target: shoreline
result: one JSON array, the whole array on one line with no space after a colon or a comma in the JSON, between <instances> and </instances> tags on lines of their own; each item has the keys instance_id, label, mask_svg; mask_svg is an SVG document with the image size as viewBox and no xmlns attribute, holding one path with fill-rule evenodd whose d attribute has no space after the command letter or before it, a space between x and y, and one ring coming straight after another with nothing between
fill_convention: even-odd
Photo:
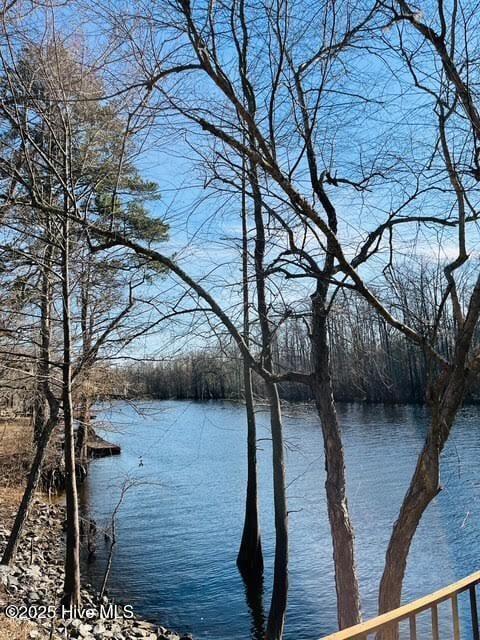
<instances>
[{"instance_id":1,"label":"shoreline","mask_svg":"<svg viewBox=\"0 0 480 640\"><path fill-rule=\"evenodd\" d=\"M63 530L65 508L37 497L21 541L15 563L10 566L0 566L0 603L2 615L1 626L8 618L10 628L7 637L11 640L15 638L47 639L76 638L87 640L113 639L118 640L191 640L191 635L183 635L150 622L135 614L133 609L105 596L100 600L99 595L91 585L82 582L81 595L82 603L75 611L62 609L60 603L63 580L64 547ZM3 549L10 529L3 524L0 527L0 553Z\"/></svg>"},{"instance_id":2,"label":"shoreline","mask_svg":"<svg viewBox=\"0 0 480 640\"><path fill-rule=\"evenodd\" d=\"M65 507L61 502L62 493L59 486L53 486L54 491L50 498L45 490L51 483L42 479L44 490L38 491L24 530L15 562L10 566L0 565L0 640L14 640L76 638L87 640L113 639L118 640L191 640L191 636L169 630L161 625L149 622L134 612L130 618L130 610L106 596L101 602L97 592L83 577L81 585L82 606L76 612L62 612L59 606L63 583L65 549L64 538ZM3 417L0 421L0 465L3 481L0 485L0 554L3 553L24 489L24 480L30 466L33 453L31 420L26 417ZM48 481L50 468L56 470L52 477L61 476L62 468L57 466L61 457L58 447L58 439L53 439L45 472ZM15 609L5 610L8 605L18 608L15 616ZM100 445L109 444L99 439Z\"/></svg>"}]
</instances>

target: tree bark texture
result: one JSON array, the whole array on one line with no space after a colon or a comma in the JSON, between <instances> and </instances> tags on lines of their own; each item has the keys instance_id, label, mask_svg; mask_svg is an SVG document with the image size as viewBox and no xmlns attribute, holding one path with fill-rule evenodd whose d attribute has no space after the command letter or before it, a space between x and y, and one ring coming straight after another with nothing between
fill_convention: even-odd
<instances>
[{"instance_id":1,"label":"tree bark texture","mask_svg":"<svg viewBox=\"0 0 480 640\"><path fill-rule=\"evenodd\" d=\"M333 395L329 353L327 317L323 296L317 292L312 298L312 331L311 336L313 368L313 389L317 409L321 424L324 444L326 479L325 483L329 520L332 538L337 600L337 610L338 624L341 629L357 624L361 621L361 606L355 559L355 544L354 531L349 515L346 491L345 465L343 445Z\"/></svg>"}]
</instances>

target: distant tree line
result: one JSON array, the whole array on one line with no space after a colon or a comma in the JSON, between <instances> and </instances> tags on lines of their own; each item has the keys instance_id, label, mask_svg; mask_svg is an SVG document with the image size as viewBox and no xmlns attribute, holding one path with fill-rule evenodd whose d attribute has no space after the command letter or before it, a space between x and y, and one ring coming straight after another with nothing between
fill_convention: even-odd
<instances>
[{"instance_id":1,"label":"distant tree line","mask_svg":"<svg viewBox=\"0 0 480 640\"><path fill-rule=\"evenodd\" d=\"M426 398L428 363L425 353L415 347L354 295L343 294L329 318L329 335L334 393L336 400L341 402L398 403L424 403ZM116 390L129 397L148 397L158 399L201 400L243 399L244 395L241 355L234 345L224 349L216 347L197 349L170 359L137 363L119 368ZM309 340L309 316L286 319L278 332L274 344L274 357L279 370L311 371ZM422 266L420 272L403 279L397 290L404 299L404 307L411 319L428 316L435 290L429 290L423 285L427 279L428 267ZM308 402L314 399L310 387L286 380L279 385L281 398L291 402ZM454 338L455 325L448 313L443 320L440 332L443 353L450 354ZM254 374L254 392L257 397L266 398L265 385L261 378ZM480 389L478 383L470 391L468 398L471 403L480 399ZM427 280L431 285L434 280L430 272Z\"/></svg>"}]
</instances>

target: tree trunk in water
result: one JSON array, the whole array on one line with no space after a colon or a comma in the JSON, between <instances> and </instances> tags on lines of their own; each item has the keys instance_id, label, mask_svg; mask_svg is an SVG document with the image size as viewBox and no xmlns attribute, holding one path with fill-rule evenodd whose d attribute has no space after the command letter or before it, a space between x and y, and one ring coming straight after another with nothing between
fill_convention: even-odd
<instances>
[{"instance_id":1,"label":"tree trunk in water","mask_svg":"<svg viewBox=\"0 0 480 640\"><path fill-rule=\"evenodd\" d=\"M356 573L354 531L349 517L346 487L344 454L339 425L333 396L327 328L327 314L322 296L316 295L312 297L312 332L311 336L314 373L313 378L313 389L317 410L321 421L324 444L326 477L326 493L329 519L332 538L337 600L337 615L339 628L343 629L361 622L361 608L358 581Z\"/></svg>"},{"instance_id":2,"label":"tree trunk in water","mask_svg":"<svg viewBox=\"0 0 480 640\"><path fill-rule=\"evenodd\" d=\"M14 561L25 524L32 506L36 490L40 481L41 473L46 454L52 433L58 422L58 411L47 422L37 443L36 453L30 470L27 483L20 506L16 515L15 521L2 557L1 564L8 565Z\"/></svg>"},{"instance_id":3,"label":"tree trunk in water","mask_svg":"<svg viewBox=\"0 0 480 640\"><path fill-rule=\"evenodd\" d=\"M247 424L247 484L244 525L240 547L237 559L237 565L244 579L248 584L247 588L252 594L255 590L255 586L261 587L261 579L263 575L263 558L259 523L258 502L256 423L253 394L252 379L252 371L245 358L243 358L243 377ZM248 262L248 211L246 199L246 172L245 161L243 161L242 172L242 206L241 210L242 232L242 287L243 309L243 336L245 343L249 345L250 332Z\"/></svg>"},{"instance_id":4,"label":"tree trunk in water","mask_svg":"<svg viewBox=\"0 0 480 640\"><path fill-rule=\"evenodd\" d=\"M266 386L270 404L270 412L272 443L273 486L274 498L275 528L275 557L272 595L265 636L266 640L282 640L288 593L288 519L286 489L283 432L281 408L277 385L266 379ZM252 161L250 162L249 180L253 195L253 210L256 232L255 237L254 260L258 312L262 338L263 363L267 372L273 372L272 351L272 333L270 325L264 262L266 244L265 237L265 230L262 211L262 200L259 186L257 169ZM255 114L254 104L249 104L250 113ZM254 147L254 139L250 136L250 142ZM244 260L248 254L244 249ZM244 279L247 272L244 268Z\"/></svg>"},{"instance_id":5,"label":"tree trunk in water","mask_svg":"<svg viewBox=\"0 0 480 640\"><path fill-rule=\"evenodd\" d=\"M245 581L257 581L263 573L263 559L259 523L258 509L256 431L256 423L254 410L251 373L250 367L244 362L244 378L246 409L248 433L247 448L247 460L248 470L244 525L240 548L237 559L237 565Z\"/></svg>"},{"instance_id":6,"label":"tree trunk in water","mask_svg":"<svg viewBox=\"0 0 480 640\"><path fill-rule=\"evenodd\" d=\"M442 391L435 396L430 427L424 446L420 455L409 487L402 504L398 518L394 525L386 554L385 566L380 585L379 598L379 613L384 613L400 606L402 587L410 547L414 536L425 510L441 489L440 480L440 455L451 431L457 413L463 401L465 389L465 377L457 370L450 375ZM398 628L377 633L378 640L398 640Z\"/></svg>"},{"instance_id":7,"label":"tree trunk in water","mask_svg":"<svg viewBox=\"0 0 480 640\"><path fill-rule=\"evenodd\" d=\"M69 230L69 220L66 214L63 223L62 287L63 309L63 361L62 398L65 432L65 478L66 500L66 547L64 589L62 600L62 606L76 606L80 604L80 538L77 489L75 467L75 443L73 421L72 382L70 313L69 248L70 237Z\"/></svg>"},{"instance_id":8,"label":"tree trunk in water","mask_svg":"<svg viewBox=\"0 0 480 640\"><path fill-rule=\"evenodd\" d=\"M275 525L276 536L274 576L272 596L266 631L266 640L278 640L282 638L287 601L288 589L288 513L287 509L283 435L281 408L277 385L269 383L268 388L270 403L272 442Z\"/></svg>"}]
</instances>

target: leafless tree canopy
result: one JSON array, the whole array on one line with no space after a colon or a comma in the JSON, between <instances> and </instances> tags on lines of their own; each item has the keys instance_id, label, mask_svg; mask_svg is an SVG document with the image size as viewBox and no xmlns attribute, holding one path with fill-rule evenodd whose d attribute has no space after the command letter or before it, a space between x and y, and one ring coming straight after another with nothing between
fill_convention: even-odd
<instances>
[{"instance_id":1,"label":"leafless tree canopy","mask_svg":"<svg viewBox=\"0 0 480 640\"><path fill-rule=\"evenodd\" d=\"M332 540L339 629L361 621L361 594L356 571L354 524L350 516L341 427L336 410L336 401L427 402L432 410L429 428L389 541L379 593L379 612L398 607L409 549L424 512L440 490L440 457L463 403L478 398L480 289L478 216L480 168L479 16L475 3L456 0L413 6L403 0L327 1L312 5L302 0L231 1L154 0L150 2L39 4L19 1L4 5L0 38L0 224L0 276L2 280L0 323L0 362L3 407L33 414L37 455L4 563L12 561L52 432L64 422L68 521L65 602L79 601L78 520L75 466L83 460L91 407L99 397L148 395L158 398L244 398L246 406L248 479L244 529L237 563L246 579L263 572L256 467L255 396L269 400L276 537L273 590L265 638L281 639L288 602L288 519L281 398L313 402L324 442L328 515ZM75 436L72 425L78 412L81 426ZM101 384L107 366L111 385Z\"/></svg>"}]
</instances>

